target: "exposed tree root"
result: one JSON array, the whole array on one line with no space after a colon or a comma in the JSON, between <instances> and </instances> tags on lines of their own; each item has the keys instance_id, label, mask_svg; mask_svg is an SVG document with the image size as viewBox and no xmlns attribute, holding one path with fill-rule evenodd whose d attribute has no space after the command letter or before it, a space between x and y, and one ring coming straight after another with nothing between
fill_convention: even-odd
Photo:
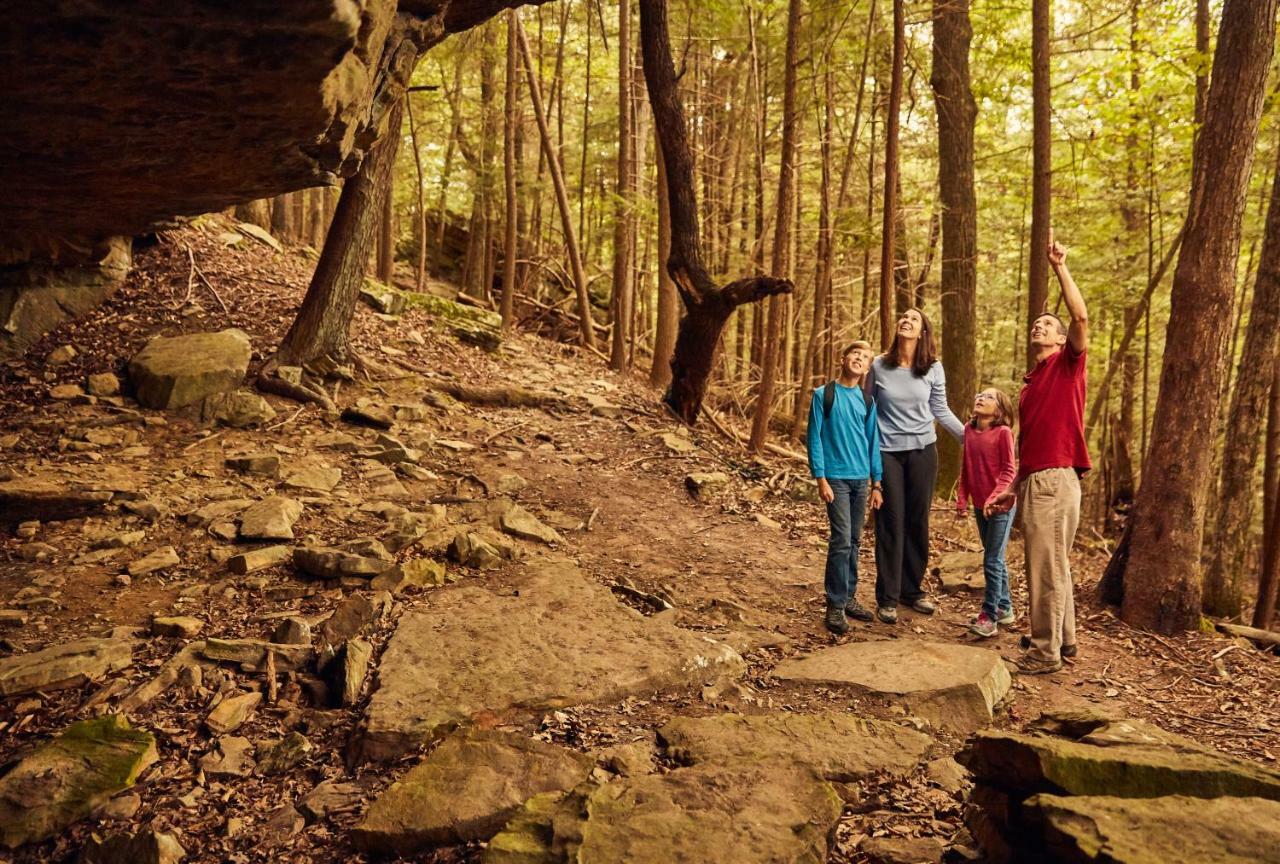
<instances>
[{"instance_id":1,"label":"exposed tree root","mask_svg":"<svg viewBox=\"0 0 1280 864\"><path fill-rule=\"evenodd\" d=\"M495 386L491 387L464 385L452 382L433 382L428 385L433 389L443 392L460 401L472 404L496 407L543 407L570 408L570 402L565 397L545 391L538 391L512 386Z\"/></svg>"}]
</instances>

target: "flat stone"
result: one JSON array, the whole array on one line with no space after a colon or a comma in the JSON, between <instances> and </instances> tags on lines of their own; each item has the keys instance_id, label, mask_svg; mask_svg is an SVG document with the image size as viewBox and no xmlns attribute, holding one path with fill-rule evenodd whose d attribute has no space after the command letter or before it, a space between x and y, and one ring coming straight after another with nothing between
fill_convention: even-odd
<instances>
[{"instance_id":1,"label":"flat stone","mask_svg":"<svg viewBox=\"0 0 1280 864\"><path fill-rule=\"evenodd\" d=\"M195 403L210 395L237 389L245 377L251 354L251 344L247 334L237 329L229 329L214 333L199 333L173 337L156 337L129 362L129 374L139 403L149 408L172 409Z\"/></svg>"},{"instance_id":2,"label":"flat stone","mask_svg":"<svg viewBox=\"0 0 1280 864\"><path fill-rule=\"evenodd\" d=\"M586 394L585 398L590 408L590 413L594 416L599 416L609 418L617 418L622 416L622 408L612 403L604 396L597 394Z\"/></svg>"},{"instance_id":3,"label":"flat stone","mask_svg":"<svg viewBox=\"0 0 1280 864\"><path fill-rule=\"evenodd\" d=\"M293 549L293 563L302 573L320 579L336 579L349 576L371 578L387 571L395 566L394 559L389 555L367 555L344 548L306 546Z\"/></svg>"},{"instance_id":4,"label":"flat stone","mask_svg":"<svg viewBox=\"0 0 1280 864\"><path fill-rule=\"evenodd\" d=\"M350 811L357 806L362 796L362 789L355 784L332 781L324 781L309 792L299 804L298 809L312 822L323 820L332 814Z\"/></svg>"},{"instance_id":5,"label":"flat stone","mask_svg":"<svg viewBox=\"0 0 1280 864\"><path fill-rule=\"evenodd\" d=\"M131 531L111 534L94 541L90 546L94 549L121 549L135 546L145 539L145 531Z\"/></svg>"},{"instance_id":6,"label":"flat stone","mask_svg":"<svg viewBox=\"0 0 1280 864\"><path fill-rule=\"evenodd\" d=\"M211 502L187 514L185 518L188 524L198 527L206 527L217 522L222 522L252 506L255 502L248 498L234 498Z\"/></svg>"},{"instance_id":7,"label":"flat stone","mask_svg":"<svg viewBox=\"0 0 1280 864\"><path fill-rule=\"evenodd\" d=\"M818 714L779 713L751 716L724 714L700 718L677 717L658 731L673 759L684 764L721 764L777 762L800 765L831 781L849 782L880 772L899 777L912 773L932 743L930 736L905 727L835 712Z\"/></svg>"},{"instance_id":8,"label":"flat stone","mask_svg":"<svg viewBox=\"0 0 1280 864\"><path fill-rule=\"evenodd\" d=\"M214 735L226 735L236 730L252 716L263 699L261 692L255 691L224 698L210 713L205 719L205 725Z\"/></svg>"},{"instance_id":9,"label":"flat stone","mask_svg":"<svg viewBox=\"0 0 1280 864\"><path fill-rule=\"evenodd\" d=\"M115 794L132 786L142 771L158 759L155 739L149 732L133 729L122 716L109 715L100 718L73 723L55 738L28 755L0 779L0 844L10 848L52 837L100 808Z\"/></svg>"},{"instance_id":10,"label":"flat stone","mask_svg":"<svg viewBox=\"0 0 1280 864\"><path fill-rule=\"evenodd\" d=\"M287 476L284 481L285 487L320 493L330 493L341 480L342 473L340 468L305 468Z\"/></svg>"},{"instance_id":11,"label":"flat stone","mask_svg":"<svg viewBox=\"0 0 1280 864\"><path fill-rule=\"evenodd\" d=\"M563 539L555 530L544 524L523 508L513 503L499 518L499 526L505 533L525 539L534 540L548 544L556 544L563 543Z\"/></svg>"},{"instance_id":12,"label":"flat stone","mask_svg":"<svg viewBox=\"0 0 1280 864\"><path fill-rule=\"evenodd\" d=\"M718 497L728 485L730 479L728 475L722 472L696 472L688 474L685 478L685 488L694 499L704 502L710 501Z\"/></svg>"},{"instance_id":13,"label":"flat stone","mask_svg":"<svg viewBox=\"0 0 1280 864\"><path fill-rule=\"evenodd\" d=\"M206 623L198 618L187 616L160 616L152 619L151 632L157 636L192 639L199 635Z\"/></svg>"},{"instance_id":14,"label":"flat stone","mask_svg":"<svg viewBox=\"0 0 1280 864\"><path fill-rule=\"evenodd\" d=\"M1166 864L1170 862L1195 862L1199 864L1253 864L1276 860L1280 844L1280 802L1252 797L1226 797L1207 800L1175 795L1140 800L1095 796L1061 797L1041 793L1028 801L1025 806L1031 820L1039 824L1046 850L1052 850L1052 860L1066 864L1101 862L1108 864Z\"/></svg>"},{"instance_id":15,"label":"flat stone","mask_svg":"<svg viewBox=\"0 0 1280 864\"><path fill-rule=\"evenodd\" d=\"M134 642L129 640L90 638L57 643L42 650L11 655L0 659L0 696L7 697L25 693L79 687L101 678L111 672L131 667Z\"/></svg>"},{"instance_id":16,"label":"flat stone","mask_svg":"<svg viewBox=\"0 0 1280 864\"><path fill-rule=\"evenodd\" d=\"M122 390L118 377L111 373L90 374L87 379L87 390L90 395L101 397L118 396Z\"/></svg>"},{"instance_id":17,"label":"flat stone","mask_svg":"<svg viewBox=\"0 0 1280 864\"><path fill-rule=\"evenodd\" d=\"M300 617L291 616L281 620L274 631L271 642L281 644L295 644L310 645L312 641L312 630L308 621Z\"/></svg>"},{"instance_id":18,"label":"flat stone","mask_svg":"<svg viewBox=\"0 0 1280 864\"><path fill-rule=\"evenodd\" d=\"M126 569L130 577L138 577L170 568L176 566L181 563L176 550L171 546L162 546L142 558L129 563Z\"/></svg>"},{"instance_id":19,"label":"flat stone","mask_svg":"<svg viewBox=\"0 0 1280 864\"><path fill-rule=\"evenodd\" d=\"M272 478L278 478L280 470L280 457L273 453L254 453L226 458L225 463L227 468L241 473Z\"/></svg>"},{"instance_id":20,"label":"flat stone","mask_svg":"<svg viewBox=\"0 0 1280 864\"><path fill-rule=\"evenodd\" d=\"M629 695L694 687L721 675L738 676L746 669L740 656L731 648L662 620L648 619L616 601L610 591L567 562L549 561L532 565L512 583L519 596L472 587L446 589L433 594L430 607L405 612L381 659L378 688L370 699L360 748L365 759L390 760L480 713L533 712L590 702L613 702Z\"/></svg>"},{"instance_id":21,"label":"flat stone","mask_svg":"<svg viewBox=\"0 0 1280 864\"><path fill-rule=\"evenodd\" d=\"M300 502L284 496L272 495L244 510L240 518L239 537L245 540L292 540L294 536L292 526L303 513L304 507Z\"/></svg>"},{"instance_id":22,"label":"flat stone","mask_svg":"<svg viewBox=\"0 0 1280 864\"><path fill-rule=\"evenodd\" d=\"M361 850L384 855L411 855L438 846L485 840L495 835L526 800L539 793L566 791L586 778L594 761L587 755L504 731L470 731L449 736L425 759L381 794L370 806L362 822L353 830L352 839Z\"/></svg>"},{"instance_id":23,"label":"flat stone","mask_svg":"<svg viewBox=\"0 0 1280 864\"><path fill-rule=\"evenodd\" d=\"M260 668L265 661L266 651L270 650L274 653L277 669L281 671L297 670L307 665L314 657L314 652L310 645L279 644L255 639L222 639L210 637L199 648L201 654L211 660L253 665Z\"/></svg>"},{"instance_id":24,"label":"flat stone","mask_svg":"<svg viewBox=\"0 0 1280 864\"><path fill-rule=\"evenodd\" d=\"M244 777L252 774L256 766L253 743L249 739L238 736L224 736L216 740L216 751L208 753L201 757L199 764L201 769L209 778Z\"/></svg>"},{"instance_id":25,"label":"flat stone","mask_svg":"<svg viewBox=\"0 0 1280 864\"><path fill-rule=\"evenodd\" d=\"M392 415L388 410L375 406L369 405L361 407L352 406L344 409L341 415L341 420L360 426L386 430L391 428L395 423Z\"/></svg>"},{"instance_id":26,"label":"flat stone","mask_svg":"<svg viewBox=\"0 0 1280 864\"><path fill-rule=\"evenodd\" d=\"M104 839L91 835L81 852L78 864L177 864L185 858L186 851L172 834L162 833L151 830L143 830L136 833L123 833Z\"/></svg>"},{"instance_id":27,"label":"flat stone","mask_svg":"<svg viewBox=\"0 0 1280 864\"><path fill-rule=\"evenodd\" d=\"M38 479L20 479L0 483L0 524L14 525L30 520L45 522L72 519L98 514L113 497L113 492L104 490L79 490L55 482Z\"/></svg>"},{"instance_id":28,"label":"flat stone","mask_svg":"<svg viewBox=\"0 0 1280 864\"><path fill-rule=\"evenodd\" d=\"M777 679L828 685L844 685L890 697L936 725L963 731L971 731L990 724L993 718L993 707L1006 695L1012 680L999 654L989 650L965 645L921 642L913 640L879 641L848 643L820 650L806 657L785 661L775 668L774 675Z\"/></svg>"},{"instance_id":29,"label":"flat stone","mask_svg":"<svg viewBox=\"0 0 1280 864\"><path fill-rule=\"evenodd\" d=\"M1078 740L989 730L977 733L958 757L981 782L1019 797L1039 792L1076 795L1106 795L1131 798L1177 795L1210 798L1226 795L1259 797L1280 801L1280 771L1223 753L1138 720L1119 720L1096 728Z\"/></svg>"},{"instance_id":30,"label":"flat stone","mask_svg":"<svg viewBox=\"0 0 1280 864\"><path fill-rule=\"evenodd\" d=\"M303 735L295 731L281 739L274 739L262 742L257 748L257 770L261 775L275 775L285 773L303 762L314 749L314 745Z\"/></svg>"},{"instance_id":31,"label":"flat stone","mask_svg":"<svg viewBox=\"0 0 1280 864\"><path fill-rule=\"evenodd\" d=\"M228 569L234 574L243 575L283 563L291 559L293 555L292 547L284 545L277 545L257 549L231 557L227 561Z\"/></svg>"},{"instance_id":32,"label":"flat stone","mask_svg":"<svg viewBox=\"0 0 1280 864\"><path fill-rule=\"evenodd\" d=\"M84 390L79 384L71 383L67 383L51 387L49 391L49 398L56 400L79 400L86 395Z\"/></svg>"},{"instance_id":33,"label":"flat stone","mask_svg":"<svg viewBox=\"0 0 1280 864\"><path fill-rule=\"evenodd\" d=\"M370 580L369 587L374 590L383 590L399 593L409 588L441 587L452 580L443 563L427 558L418 558L408 560Z\"/></svg>"},{"instance_id":34,"label":"flat stone","mask_svg":"<svg viewBox=\"0 0 1280 864\"><path fill-rule=\"evenodd\" d=\"M59 346L49 353L46 358L46 363L54 366L67 364L79 354L71 344L64 344Z\"/></svg>"},{"instance_id":35,"label":"flat stone","mask_svg":"<svg viewBox=\"0 0 1280 864\"><path fill-rule=\"evenodd\" d=\"M348 707L358 703L367 677L373 650L371 644L363 639L351 639L345 643L338 659L338 685L339 705Z\"/></svg>"},{"instance_id":36,"label":"flat stone","mask_svg":"<svg viewBox=\"0 0 1280 864\"><path fill-rule=\"evenodd\" d=\"M668 450L678 454L686 454L694 452L698 449L698 445L687 437L676 433L665 433L661 435L661 441Z\"/></svg>"},{"instance_id":37,"label":"flat stone","mask_svg":"<svg viewBox=\"0 0 1280 864\"><path fill-rule=\"evenodd\" d=\"M866 857L868 864L933 864L941 861L946 845L942 839L935 837L903 837L888 836L866 839L857 849Z\"/></svg>"},{"instance_id":38,"label":"flat stone","mask_svg":"<svg viewBox=\"0 0 1280 864\"><path fill-rule=\"evenodd\" d=\"M830 784L802 769L775 765L742 764L734 768L707 765L626 779L601 785L582 784L558 802L550 795L535 796L489 844L481 860L487 864L572 861L578 864L667 864L671 862L813 864L827 860L829 842L842 811L842 802Z\"/></svg>"},{"instance_id":39,"label":"flat stone","mask_svg":"<svg viewBox=\"0 0 1280 864\"><path fill-rule=\"evenodd\" d=\"M449 548L450 557L462 565L479 569L490 569L500 566L503 558L498 548L478 532L460 531L454 537Z\"/></svg>"},{"instance_id":40,"label":"flat stone","mask_svg":"<svg viewBox=\"0 0 1280 864\"><path fill-rule=\"evenodd\" d=\"M262 425L275 418L276 412L263 396L252 390L243 388L230 392L213 394L206 397L201 401L200 412L201 420L206 423L214 423L235 428L245 428Z\"/></svg>"},{"instance_id":41,"label":"flat stone","mask_svg":"<svg viewBox=\"0 0 1280 864\"><path fill-rule=\"evenodd\" d=\"M373 604L361 594L353 593L344 600L320 626L320 636L324 642L336 647L362 632L376 617L377 612Z\"/></svg>"},{"instance_id":42,"label":"flat stone","mask_svg":"<svg viewBox=\"0 0 1280 864\"><path fill-rule=\"evenodd\" d=\"M966 591L980 592L985 590L985 581L982 553L961 550L942 553L935 557L931 564L931 573L939 579L941 589L945 594Z\"/></svg>"}]
</instances>

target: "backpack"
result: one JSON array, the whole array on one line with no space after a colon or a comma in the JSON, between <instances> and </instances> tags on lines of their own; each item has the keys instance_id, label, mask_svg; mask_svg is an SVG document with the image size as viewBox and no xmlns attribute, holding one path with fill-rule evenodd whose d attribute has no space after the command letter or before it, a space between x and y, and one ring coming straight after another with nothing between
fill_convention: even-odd
<instances>
[{"instance_id":1,"label":"backpack","mask_svg":"<svg viewBox=\"0 0 1280 864\"><path fill-rule=\"evenodd\" d=\"M836 381L832 380L825 384L823 390L823 412L824 420L829 420L834 405L836 389ZM872 398L869 386L865 386L861 388L864 398L864 404L868 412L872 404Z\"/></svg>"}]
</instances>

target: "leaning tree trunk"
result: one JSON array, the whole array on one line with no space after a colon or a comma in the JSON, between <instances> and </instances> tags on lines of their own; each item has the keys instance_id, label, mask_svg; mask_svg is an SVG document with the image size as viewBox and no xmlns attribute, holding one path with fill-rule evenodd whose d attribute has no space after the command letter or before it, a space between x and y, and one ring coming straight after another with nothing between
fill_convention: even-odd
<instances>
[{"instance_id":1,"label":"leaning tree trunk","mask_svg":"<svg viewBox=\"0 0 1280 864\"><path fill-rule=\"evenodd\" d=\"M650 374L650 383L656 387L666 388L672 381L672 361L680 319L679 296L675 285L665 264L671 256L671 220L668 187L664 159L659 145L656 153L658 209L657 241L659 265L657 269L658 281L657 318L655 330L653 353L653 363Z\"/></svg>"},{"instance_id":2,"label":"leaning tree trunk","mask_svg":"<svg viewBox=\"0 0 1280 864\"><path fill-rule=\"evenodd\" d=\"M903 0L893 0L893 40L892 65L886 115L885 152L880 285L880 334L882 351L888 349L894 337L895 287L894 283L896 232L898 223L899 119L902 98L905 45L905 29Z\"/></svg>"},{"instance_id":3,"label":"leaning tree trunk","mask_svg":"<svg viewBox=\"0 0 1280 864\"><path fill-rule=\"evenodd\" d=\"M933 58L931 80L937 103L942 243L941 287L943 364L946 370L950 405L957 416L966 417L977 385L976 352L976 219L977 211L974 175L974 128L977 108L970 86L969 50L972 33L968 0L933 0ZM960 447L948 436L940 436L939 488L950 489L960 472Z\"/></svg>"},{"instance_id":4,"label":"leaning tree trunk","mask_svg":"<svg viewBox=\"0 0 1280 864\"><path fill-rule=\"evenodd\" d=\"M386 131L361 165L355 176L346 181L320 258L301 308L278 350L275 360L277 365L301 365L324 357L344 362L348 355L348 332L381 214L381 197L388 192L398 144L403 99L395 98L388 110Z\"/></svg>"},{"instance_id":5,"label":"leaning tree trunk","mask_svg":"<svg viewBox=\"0 0 1280 864\"><path fill-rule=\"evenodd\" d=\"M1149 455L1133 516L1123 580L1122 619L1134 626L1165 633L1197 627L1200 613L1200 561L1206 492L1212 465L1211 446L1217 412L1191 409L1203 403L1203 394L1219 393L1247 187L1275 36L1277 0L1225 0L1203 127L1197 140L1187 228L1174 277L1170 317Z\"/></svg>"},{"instance_id":6,"label":"leaning tree trunk","mask_svg":"<svg viewBox=\"0 0 1280 864\"><path fill-rule=\"evenodd\" d=\"M666 167L672 231L671 253L665 264L688 311L681 320L672 363L672 380L663 401L685 422L693 425L699 415L718 340L730 315L740 305L794 290L790 280L759 276L740 279L721 288L713 283L703 263L698 228L697 206L687 128L673 64L668 29L666 0L639 0L644 72L662 156Z\"/></svg>"},{"instance_id":7,"label":"leaning tree trunk","mask_svg":"<svg viewBox=\"0 0 1280 864\"><path fill-rule=\"evenodd\" d=\"M1271 629L1277 604L1277 596L1280 591L1280 532L1277 517L1280 512L1280 357L1275 358L1266 425L1263 490L1264 526L1262 564L1252 625L1261 629Z\"/></svg>"},{"instance_id":8,"label":"leaning tree trunk","mask_svg":"<svg viewBox=\"0 0 1280 864\"><path fill-rule=\"evenodd\" d=\"M1048 294L1048 263L1046 255L1051 227L1051 92L1050 67L1051 0L1032 0L1033 150L1032 208L1029 265L1026 350L1026 364L1028 371L1036 365L1035 352L1030 343L1030 327L1045 310Z\"/></svg>"},{"instance_id":9,"label":"leaning tree trunk","mask_svg":"<svg viewBox=\"0 0 1280 864\"><path fill-rule=\"evenodd\" d=\"M1267 213L1263 244L1241 360L1227 425L1220 478L1218 519L1214 535L1214 553L1204 579L1203 609L1207 614L1234 617L1243 609L1243 574L1245 570L1255 488L1254 477L1260 439L1276 355L1277 331L1280 326L1280 170L1276 171Z\"/></svg>"}]
</instances>

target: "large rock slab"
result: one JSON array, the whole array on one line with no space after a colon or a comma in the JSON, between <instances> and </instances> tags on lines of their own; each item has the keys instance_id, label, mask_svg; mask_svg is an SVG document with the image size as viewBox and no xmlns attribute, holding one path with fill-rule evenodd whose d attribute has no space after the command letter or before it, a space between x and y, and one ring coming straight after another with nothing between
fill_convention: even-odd
<instances>
[{"instance_id":1,"label":"large rock slab","mask_svg":"<svg viewBox=\"0 0 1280 864\"><path fill-rule=\"evenodd\" d=\"M198 333L179 336L154 338L129 363L129 374L138 402L147 407L162 409L175 409L198 402L209 395L237 390L245 377L251 354L250 338L240 329L231 328L215 333Z\"/></svg>"},{"instance_id":2,"label":"large rock slab","mask_svg":"<svg viewBox=\"0 0 1280 864\"><path fill-rule=\"evenodd\" d=\"M842 803L830 784L799 768L753 765L733 767L701 766L595 786L586 783L557 803L548 796L536 796L490 843L482 859L487 864L519 864L573 862L577 864L669 864L673 862L699 862L703 864L741 864L748 861L781 864L820 864L827 861L829 838L842 812Z\"/></svg>"},{"instance_id":3,"label":"large rock slab","mask_svg":"<svg viewBox=\"0 0 1280 864\"><path fill-rule=\"evenodd\" d=\"M303 513L303 504L287 496L272 495L254 504L242 513L240 519L239 536L246 540L290 540L294 538L292 526Z\"/></svg>"},{"instance_id":4,"label":"large rock slab","mask_svg":"<svg viewBox=\"0 0 1280 864\"><path fill-rule=\"evenodd\" d=\"M1253 864L1280 860L1280 802L1257 798L1221 798L1210 800L1176 796L1139 800L1110 797L1081 796L1068 798L1044 794L1036 796L1026 803L1029 820L1039 825L1047 857L1062 864L1168 864L1172 862L1195 862L1199 864Z\"/></svg>"},{"instance_id":5,"label":"large rock slab","mask_svg":"<svg viewBox=\"0 0 1280 864\"><path fill-rule=\"evenodd\" d=\"M780 713L751 716L728 714L699 718L677 717L658 731L673 759L686 764L714 763L719 764L782 762L805 767L829 781L849 782L879 772L901 777L914 771L933 741L928 735L904 727L845 714L798 714Z\"/></svg>"},{"instance_id":6,"label":"large rock slab","mask_svg":"<svg viewBox=\"0 0 1280 864\"><path fill-rule=\"evenodd\" d=\"M512 733L497 731L470 731L449 736L422 762L375 799L351 836L359 849L386 855L410 855L432 847L492 838L525 801L539 793L567 791L586 778L594 761L589 756Z\"/></svg>"},{"instance_id":7,"label":"large rock slab","mask_svg":"<svg viewBox=\"0 0 1280 864\"><path fill-rule=\"evenodd\" d=\"M365 759L392 759L481 713L530 712L686 687L722 675L741 675L746 665L732 648L663 621L648 619L616 601L609 591L566 562L543 562L515 582L516 592L500 595L478 587L446 589L434 594L431 607L405 613L381 660L378 689L371 696L361 745Z\"/></svg>"},{"instance_id":8,"label":"large rock slab","mask_svg":"<svg viewBox=\"0 0 1280 864\"><path fill-rule=\"evenodd\" d=\"M1248 760L1236 758L1137 720L1122 720L1104 724L1077 739L988 730L977 734L958 758L974 773L976 780L1020 798L1038 792L1077 795L1106 795L1130 798L1182 795L1206 799L1225 795L1260 797L1280 801L1280 772Z\"/></svg>"},{"instance_id":9,"label":"large rock slab","mask_svg":"<svg viewBox=\"0 0 1280 864\"><path fill-rule=\"evenodd\" d=\"M90 814L115 794L133 785L140 773L157 759L155 739L149 732L133 729L122 716L110 715L101 718L74 723L53 740L34 751L0 779L0 843L10 848L51 837Z\"/></svg>"},{"instance_id":10,"label":"large rock slab","mask_svg":"<svg viewBox=\"0 0 1280 864\"><path fill-rule=\"evenodd\" d=\"M77 687L98 679L111 672L131 666L134 641L128 640L90 638L55 644L43 650L13 655L0 659L0 695L5 697L36 691L45 691Z\"/></svg>"},{"instance_id":11,"label":"large rock slab","mask_svg":"<svg viewBox=\"0 0 1280 864\"><path fill-rule=\"evenodd\" d=\"M125 833L101 840L94 836L90 837L82 851L77 864L156 864L177 864L185 858L186 851L172 834L162 833L151 830L143 830L135 834Z\"/></svg>"},{"instance_id":12,"label":"large rock slab","mask_svg":"<svg viewBox=\"0 0 1280 864\"><path fill-rule=\"evenodd\" d=\"M921 642L913 640L886 640L843 644L821 650L809 656L784 662L773 671L777 679L838 686L844 685L887 696L936 725L963 731L971 731L991 724L994 706L1005 696L1011 684L1010 675L999 655L989 650L965 645Z\"/></svg>"},{"instance_id":13,"label":"large rock slab","mask_svg":"<svg viewBox=\"0 0 1280 864\"><path fill-rule=\"evenodd\" d=\"M938 578L941 590L945 593L969 591L981 592L985 590L984 557L982 552L973 552L961 550L942 553L934 558L930 567L932 574Z\"/></svg>"},{"instance_id":14,"label":"large rock slab","mask_svg":"<svg viewBox=\"0 0 1280 864\"><path fill-rule=\"evenodd\" d=\"M0 483L0 524L14 524L31 520L54 521L78 518L100 513L113 496L112 491L75 489L56 482L39 479L19 479Z\"/></svg>"}]
</instances>

